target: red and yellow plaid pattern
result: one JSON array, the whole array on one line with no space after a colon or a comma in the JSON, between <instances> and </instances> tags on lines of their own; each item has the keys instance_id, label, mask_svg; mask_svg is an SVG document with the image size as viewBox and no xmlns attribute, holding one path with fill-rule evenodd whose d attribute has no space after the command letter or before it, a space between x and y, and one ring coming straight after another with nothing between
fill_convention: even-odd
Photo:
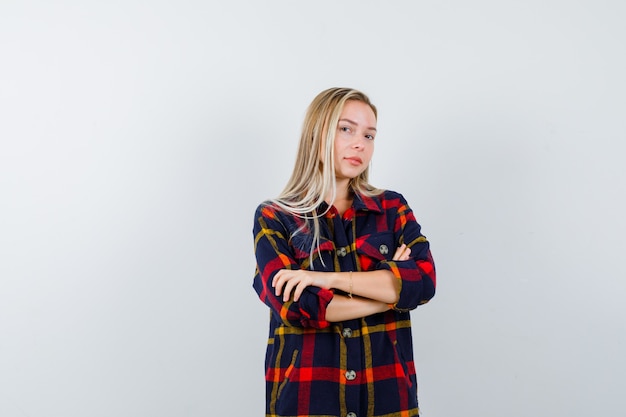
<instances>
[{"instance_id":1,"label":"red and yellow plaid pattern","mask_svg":"<svg viewBox=\"0 0 626 417\"><path fill-rule=\"evenodd\" d=\"M413 357L410 311L434 297L436 281L434 265L428 243L403 195L389 191L375 197L356 195L352 207L341 216L332 208L320 222L322 231L319 247L311 245L313 238L304 220L286 213L269 203L261 204L256 210L253 230L257 267L253 285L259 297L270 309L269 337L266 355L266 416L305 416L326 417L330 416L383 417L418 415L417 386ZM297 268L324 271L366 271L388 268L400 282L399 299L392 311L334 324L325 320L326 308L333 296L333 291L309 286L297 302L283 302L271 286L273 275L280 270ZM411 259L404 261L391 261L396 248L404 242L411 248Z\"/></svg>"}]
</instances>

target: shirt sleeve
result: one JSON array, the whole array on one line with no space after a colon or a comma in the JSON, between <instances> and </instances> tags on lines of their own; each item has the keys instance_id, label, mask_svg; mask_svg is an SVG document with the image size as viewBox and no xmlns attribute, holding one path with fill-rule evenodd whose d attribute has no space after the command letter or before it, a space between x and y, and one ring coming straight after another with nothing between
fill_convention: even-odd
<instances>
[{"instance_id":1,"label":"shirt sleeve","mask_svg":"<svg viewBox=\"0 0 626 417\"><path fill-rule=\"evenodd\" d=\"M298 327L324 328L331 325L325 318L326 309L333 296L332 291L313 286L306 287L297 302L290 300L284 303L282 297L275 296L275 290L271 285L274 274L283 269L299 269L300 267L294 256L294 250L290 244L290 233L280 219L276 208L270 205L262 204L256 209L253 229L254 241L254 249L256 260L256 268L253 286L259 297L270 309L274 317L287 326Z\"/></svg>"},{"instance_id":2,"label":"shirt sleeve","mask_svg":"<svg viewBox=\"0 0 626 417\"><path fill-rule=\"evenodd\" d=\"M392 272L396 278L400 281L398 302L392 307L399 311L408 311L428 302L435 295L436 281L436 271L428 240L421 233L421 227L416 220L412 211L404 198L400 194L393 232L400 236L400 243L406 243L411 250L410 259L405 261L383 261L379 263L378 269L386 269Z\"/></svg>"}]
</instances>

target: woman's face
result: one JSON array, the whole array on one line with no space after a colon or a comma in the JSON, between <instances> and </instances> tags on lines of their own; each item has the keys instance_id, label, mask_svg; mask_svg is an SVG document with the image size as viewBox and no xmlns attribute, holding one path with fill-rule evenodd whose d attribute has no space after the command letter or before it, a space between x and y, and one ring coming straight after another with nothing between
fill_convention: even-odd
<instances>
[{"instance_id":1,"label":"woman's face","mask_svg":"<svg viewBox=\"0 0 626 417\"><path fill-rule=\"evenodd\" d=\"M365 171L369 164L373 154L377 120L375 114L368 104L361 101L353 100L349 100L345 104L338 122L334 145L334 153L335 173L337 180L355 178Z\"/></svg>"}]
</instances>

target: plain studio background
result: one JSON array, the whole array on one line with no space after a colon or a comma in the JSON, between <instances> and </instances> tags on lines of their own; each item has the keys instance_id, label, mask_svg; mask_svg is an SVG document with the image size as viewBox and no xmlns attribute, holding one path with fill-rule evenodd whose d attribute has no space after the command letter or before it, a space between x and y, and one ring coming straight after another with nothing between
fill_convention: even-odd
<instances>
[{"instance_id":1,"label":"plain studio background","mask_svg":"<svg viewBox=\"0 0 626 417\"><path fill-rule=\"evenodd\" d=\"M138 417L264 415L263 364L269 313L251 288L254 269L252 222L255 205L283 189L291 170L305 107L321 89L349 85L367 92L381 111L371 182L405 194L431 242L440 277L437 297L413 313L421 408L424 416L622 416L626 337L625 309L626 117L626 7L622 1L233 1L57 1L23 2L4 0L0 6L0 411L1 417Z\"/></svg>"}]
</instances>

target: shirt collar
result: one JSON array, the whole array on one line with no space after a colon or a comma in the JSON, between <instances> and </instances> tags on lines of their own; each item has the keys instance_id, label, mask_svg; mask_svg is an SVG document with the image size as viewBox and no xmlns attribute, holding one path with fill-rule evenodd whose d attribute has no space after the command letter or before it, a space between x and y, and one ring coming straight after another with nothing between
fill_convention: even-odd
<instances>
[{"instance_id":1,"label":"shirt collar","mask_svg":"<svg viewBox=\"0 0 626 417\"><path fill-rule=\"evenodd\" d=\"M353 203L353 205L356 211L362 210L364 211L383 212L382 205L379 196L372 196L372 197L360 194L355 192L355 197Z\"/></svg>"},{"instance_id":2,"label":"shirt collar","mask_svg":"<svg viewBox=\"0 0 626 417\"><path fill-rule=\"evenodd\" d=\"M373 212L382 213L383 211L381 200L379 196L372 196L372 197L361 194L357 192L354 192L354 196L353 205L355 211L371 211ZM328 208L328 204L326 202L322 202L319 207L318 212L323 212Z\"/></svg>"}]
</instances>

